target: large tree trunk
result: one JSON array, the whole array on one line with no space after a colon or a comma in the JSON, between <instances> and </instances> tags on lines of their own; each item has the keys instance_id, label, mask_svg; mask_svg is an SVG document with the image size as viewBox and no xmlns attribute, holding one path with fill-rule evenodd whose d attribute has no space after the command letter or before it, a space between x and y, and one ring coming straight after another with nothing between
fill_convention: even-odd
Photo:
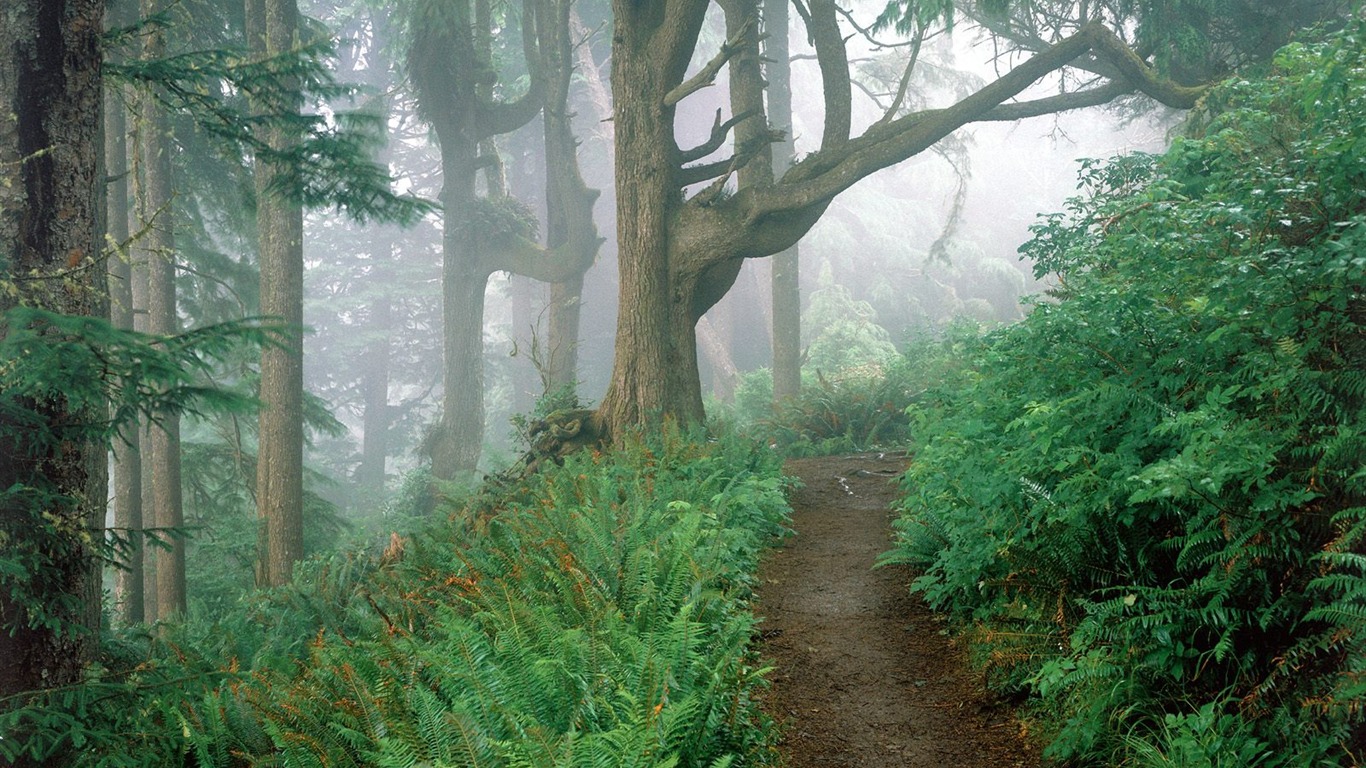
<instances>
[{"instance_id":1,"label":"large tree trunk","mask_svg":"<svg viewBox=\"0 0 1366 768\"><path fill-rule=\"evenodd\" d=\"M180 331L176 310L174 218L172 167L173 141L168 117L157 101L149 96L142 100L142 219L148 229L142 250L148 269L148 329L153 335L170 336ZM186 608L185 563L185 543L182 537L166 533L184 527L181 490L179 417L174 414L164 414L150 429L149 457L151 464L153 519L160 532L161 548L158 557L156 601L158 618L165 619L184 612ZM156 26L147 33L143 56L151 61L165 56L164 30ZM150 17L164 10L164 0L144 0L144 16Z\"/></svg>"},{"instance_id":2,"label":"large tree trunk","mask_svg":"<svg viewBox=\"0 0 1366 768\"><path fill-rule=\"evenodd\" d=\"M302 336L303 258L302 254L302 209L275 189L276 179L287 171L273 162L258 162L256 181L262 315L281 319L289 330L279 345L266 347L262 352L260 378L261 411L257 465L257 507L261 535L257 568L258 584L275 586L290 582L294 564L303 557L302 481L303 467L302 393L303 389ZM248 0L249 37L257 55L274 56L287 52L295 46L299 17L294 0ZM297 139L282 127L271 128L266 140L276 150L285 150Z\"/></svg>"},{"instance_id":3,"label":"large tree trunk","mask_svg":"<svg viewBox=\"0 0 1366 768\"><path fill-rule=\"evenodd\" d=\"M798 395L800 390L801 344L799 258L798 246L794 245L773 256L771 276L772 305L773 395L775 403ZM774 175L781 178L794 159L794 139L792 131L792 106L788 0L765 0L766 51L769 121L774 128L784 133L784 138L775 148L773 165Z\"/></svg>"},{"instance_id":4,"label":"large tree trunk","mask_svg":"<svg viewBox=\"0 0 1366 768\"><path fill-rule=\"evenodd\" d=\"M472 183L463 204L450 198L452 190L448 179L443 272L444 359L445 363L443 414L431 450L433 475L441 479L455 479L475 470L482 450L484 430L484 360L483 327L485 294L489 275L479 262L478 245L468 211L474 204Z\"/></svg>"},{"instance_id":5,"label":"large tree trunk","mask_svg":"<svg viewBox=\"0 0 1366 768\"><path fill-rule=\"evenodd\" d=\"M143 581L143 520L141 478L142 471L140 429L136 422L128 424L113 446L113 498L115 535L124 542L115 564L113 592L114 608L117 619L129 625L145 621ZM121 247L108 258L111 322L115 327L132 331L134 327L134 314L131 258L122 246L129 240L131 207L127 133L126 90L106 91L104 128L108 182L106 189L107 228L110 242ZM121 26L131 14L111 12L111 26ZM127 4L119 4L118 11L124 11Z\"/></svg>"},{"instance_id":6,"label":"large tree trunk","mask_svg":"<svg viewBox=\"0 0 1366 768\"><path fill-rule=\"evenodd\" d=\"M614 96L615 164L620 282L618 319L613 374L599 411L607 426L615 432L624 426L657 423L667 416L693 422L703 417L693 329L696 321L689 298L673 294L685 287L671 285L669 224L677 193L672 153L674 108L665 104L665 96L681 78L680 67L661 49L660 14L656 8L617 1L614 5L614 42L611 81Z\"/></svg>"},{"instance_id":7,"label":"large tree trunk","mask_svg":"<svg viewBox=\"0 0 1366 768\"><path fill-rule=\"evenodd\" d=\"M483 394L483 322L484 298L489 274L480 263L478 224L476 214L477 143L468 139L465 126L438 124L444 182L442 195L444 212L442 289L444 342L443 412L429 446L433 476L448 481L475 471L482 448L485 412Z\"/></svg>"},{"instance_id":8,"label":"large tree trunk","mask_svg":"<svg viewBox=\"0 0 1366 768\"><path fill-rule=\"evenodd\" d=\"M33 275L42 278L9 284L14 291L0 292L0 313L20 303L74 315L102 316L107 312L105 271L99 258L103 244L99 198L103 193L100 44L103 4L97 0L7 0L0 29L0 267L2 276ZM0 700L22 691L76 683L99 624L99 566L89 543L102 538L107 494L107 448L96 441L67 441L57 449L33 445L34 433L0 417L0 488L48 486L63 496L60 502L36 508L31 497L13 493L0 496L0 531L10 555L40 541L46 561L33 579L0 581ZM71 413L68 402L32 402L33 410L55 429L73 421L103 418L103 413ZM24 706L21 698L0 706Z\"/></svg>"}]
</instances>

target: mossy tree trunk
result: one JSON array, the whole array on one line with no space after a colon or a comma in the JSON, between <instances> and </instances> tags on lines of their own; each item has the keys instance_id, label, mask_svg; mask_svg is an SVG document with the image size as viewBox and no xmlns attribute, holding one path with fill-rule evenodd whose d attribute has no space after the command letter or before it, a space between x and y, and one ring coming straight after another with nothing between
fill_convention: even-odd
<instances>
[{"instance_id":1,"label":"mossy tree trunk","mask_svg":"<svg viewBox=\"0 0 1366 768\"><path fill-rule=\"evenodd\" d=\"M424 114L433 126L441 146L445 227L443 238L444 403L442 416L426 443L435 478L452 479L475 470L482 448L484 424L483 294L490 275L501 270L553 283L574 279L590 266L600 243L590 215L597 193L584 187L570 141L568 156L553 162L556 178L548 174L550 193L567 226L563 241L546 248L535 244L506 214L511 208L498 202L497 195L479 196L477 178L499 162L489 140L530 122L544 103L563 114L569 78L568 0L527 0L522 13L525 54L532 73L530 90L516 101L498 101L491 96L496 76L488 51L489 12L482 0L462 1L440 7L445 21L418 27L410 50L410 68ZM557 80L547 81L547 69L563 70L563 89ZM494 193L501 185L485 185Z\"/></svg>"},{"instance_id":2,"label":"mossy tree trunk","mask_svg":"<svg viewBox=\"0 0 1366 768\"><path fill-rule=\"evenodd\" d=\"M132 256L127 246L130 234L131 196L131 172L129 160L128 126L129 91L124 88L105 90L105 151L107 175L106 202L108 239L111 247L118 246L108 260L111 323L117 328L132 330L135 325ZM144 622L143 534L141 429L137 423L130 423L113 446L113 497L115 535L124 541L114 571L113 597L116 618L127 624ZM110 4L107 14L107 27L123 27L136 16L136 4L125 1Z\"/></svg>"},{"instance_id":3,"label":"mossy tree trunk","mask_svg":"<svg viewBox=\"0 0 1366 768\"><path fill-rule=\"evenodd\" d=\"M107 310L100 198L103 194L101 36L104 3L93 0L12 0L6 3L0 30L0 286L0 313L21 304L73 315L104 317ZM96 440L64 441L56 446L38 443L34 429L16 424L17 414L0 413L0 489L49 488L57 495L38 500L21 493L0 494L0 538L8 556L37 545L45 566L24 580L0 580L0 700L22 691L63 686L76 682L93 644L100 614L100 569L91 544L102 537L107 494L107 448ZM54 428L76 421L103 419L103 413L75 412L67 401L27 402L30 412Z\"/></svg>"}]
</instances>

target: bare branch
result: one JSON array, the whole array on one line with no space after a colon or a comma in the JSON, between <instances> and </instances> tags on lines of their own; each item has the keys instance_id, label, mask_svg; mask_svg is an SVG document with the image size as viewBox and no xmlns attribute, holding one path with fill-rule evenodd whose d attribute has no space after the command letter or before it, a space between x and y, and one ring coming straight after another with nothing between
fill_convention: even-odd
<instances>
[{"instance_id":1,"label":"bare branch","mask_svg":"<svg viewBox=\"0 0 1366 768\"><path fill-rule=\"evenodd\" d=\"M871 29L861 26L854 20L852 12L842 7L836 6L837 11L875 50L891 49L912 46L919 47L919 41L923 36L924 29L917 29L915 40L895 43L889 43L878 40L874 37Z\"/></svg>"},{"instance_id":2,"label":"bare branch","mask_svg":"<svg viewBox=\"0 0 1366 768\"><path fill-rule=\"evenodd\" d=\"M808 32L816 49L825 101L825 117L821 145L822 149L835 147L848 141L852 119L851 88L846 46L838 25L835 0L811 0Z\"/></svg>"},{"instance_id":3,"label":"bare branch","mask_svg":"<svg viewBox=\"0 0 1366 768\"><path fill-rule=\"evenodd\" d=\"M689 186L722 175L727 177L745 166L767 145L783 141L786 133L782 131L769 131L766 135L749 145L741 148L731 157L714 162L682 168L678 178L679 186Z\"/></svg>"},{"instance_id":4,"label":"bare branch","mask_svg":"<svg viewBox=\"0 0 1366 768\"><path fill-rule=\"evenodd\" d=\"M680 164L695 161L707 156L719 149L734 126L745 120L758 114L760 110L754 109L748 110L725 121L721 120L722 110L718 108L710 136L703 144L688 150L683 151L680 158Z\"/></svg>"},{"instance_id":5,"label":"bare branch","mask_svg":"<svg viewBox=\"0 0 1366 768\"><path fill-rule=\"evenodd\" d=\"M918 61L920 51L925 35L924 28L918 28L912 41L913 47L899 83L896 95L892 103L886 110L883 117L879 119L879 123L888 122L895 118L896 113L904 103L911 76Z\"/></svg>"},{"instance_id":6,"label":"bare branch","mask_svg":"<svg viewBox=\"0 0 1366 768\"><path fill-rule=\"evenodd\" d=\"M713 84L719 71L732 57L741 51L745 37L754 32L755 28L752 24L746 24L737 35L723 43L717 55L712 59L695 75L669 91L664 98L664 106L669 107L676 105L689 95Z\"/></svg>"},{"instance_id":7,"label":"bare branch","mask_svg":"<svg viewBox=\"0 0 1366 768\"><path fill-rule=\"evenodd\" d=\"M823 147L790 170L779 185L746 193L744 203L749 221L756 222L772 214L822 205L866 175L920 153L962 126L975 121L1027 116L1098 103L1102 97L1137 90L1175 108L1191 108L1207 88L1183 87L1160 79L1109 29L1094 21L953 105L943 109L927 110L871 126L864 134L835 148ZM1121 71L1125 77L1115 85L1013 105L1004 104L1039 79L1066 66L1089 50Z\"/></svg>"},{"instance_id":8,"label":"bare branch","mask_svg":"<svg viewBox=\"0 0 1366 768\"><path fill-rule=\"evenodd\" d=\"M1122 81L1113 81L1097 87L1057 95L1040 99L999 105L976 120L980 122L1003 121L1011 121L1105 104L1127 93L1132 93L1134 89Z\"/></svg>"}]
</instances>

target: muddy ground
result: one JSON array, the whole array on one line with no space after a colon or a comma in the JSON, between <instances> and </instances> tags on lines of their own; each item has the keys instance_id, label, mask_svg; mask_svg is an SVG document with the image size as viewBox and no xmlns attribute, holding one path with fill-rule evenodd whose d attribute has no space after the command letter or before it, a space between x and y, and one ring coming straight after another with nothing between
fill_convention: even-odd
<instances>
[{"instance_id":1,"label":"muddy ground","mask_svg":"<svg viewBox=\"0 0 1366 768\"><path fill-rule=\"evenodd\" d=\"M941 632L944 624L906 590L912 575L903 567L871 568L878 555L890 548L890 504L898 494L894 476L905 468L905 458L877 453L791 460L784 469L805 483L792 496L794 537L769 553L760 571L761 650L776 670L769 674L773 684L763 699L766 711L785 726L780 749L789 768L844 766L918 768L1037 768L1038 758L1021 737L1021 728L1010 709L983 690L980 676L968 670L961 654Z\"/></svg>"}]
</instances>

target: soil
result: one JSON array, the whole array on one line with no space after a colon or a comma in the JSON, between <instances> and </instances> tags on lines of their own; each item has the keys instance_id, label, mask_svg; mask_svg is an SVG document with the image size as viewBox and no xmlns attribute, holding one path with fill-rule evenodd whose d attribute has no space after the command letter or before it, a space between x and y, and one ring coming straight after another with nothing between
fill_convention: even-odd
<instances>
[{"instance_id":1,"label":"soil","mask_svg":"<svg viewBox=\"0 0 1366 768\"><path fill-rule=\"evenodd\" d=\"M895 477L907 467L903 456L872 454L789 460L784 469L804 482L792 497L794 536L768 554L760 570L761 651L774 669L763 706L784 728L779 748L789 768L843 766L917 768L1037 768L1038 756L1022 739L1022 729L1009 707L984 690L980 675L969 671L962 654L943 632L944 623L907 590L913 574L899 565L873 569L875 558L891 547L890 504L898 495Z\"/></svg>"}]
</instances>

